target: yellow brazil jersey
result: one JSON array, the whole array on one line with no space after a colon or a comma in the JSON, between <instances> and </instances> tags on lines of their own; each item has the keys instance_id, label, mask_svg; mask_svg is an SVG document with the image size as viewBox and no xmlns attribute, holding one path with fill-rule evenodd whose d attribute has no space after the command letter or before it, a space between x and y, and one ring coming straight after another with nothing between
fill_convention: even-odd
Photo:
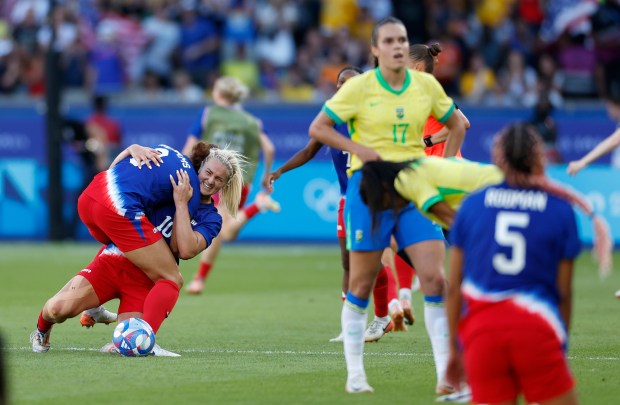
<instances>
[{"instance_id":1,"label":"yellow brazil jersey","mask_svg":"<svg viewBox=\"0 0 620 405\"><path fill-rule=\"evenodd\" d=\"M430 207L440 201L444 201L453 209L457 211L465 197L472 192L487 186L500 183L504 177L500 169L493 165L479 163L457 158L443 158L431 156L418 159L411 164L411 169L406 169L401 171L395 181L395 188L399 194L416 205L422 213L443 227L447 228L446 224L428 211Z\"/></svg>"},{"instance_id":2,"label":"yellow brazil jersey","mask_svg":"<svg viewBox=\"0 0 620 405\"><path fill-rule=\"evenodd\" d=\"M397 91L391 88L381 75L379 67L348 80L342 87L323 107L323 111L337 124L348 123L351 139L376 151L384 160L403 161L424 156L423 128L429 116L433 116L442 123L448 120L455 107L454 102L447 96L439 83L432 75L407 69L405 81L401 90ZM360 169L363 163L353 154L350 172Z\"/></svg>"}]
</instances>

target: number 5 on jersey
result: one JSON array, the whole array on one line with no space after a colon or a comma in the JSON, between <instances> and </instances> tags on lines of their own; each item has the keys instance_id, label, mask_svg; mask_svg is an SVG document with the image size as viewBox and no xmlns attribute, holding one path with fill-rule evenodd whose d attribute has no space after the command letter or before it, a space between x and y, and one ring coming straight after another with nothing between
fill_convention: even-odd
<instances>
[{"instance_id":1,"label":"number 5 on jersey","mask_svg":"<svg viewBox=\"0 0 620 405\"><path fill-rule=\"evenodd\" d=\"M495 239L498 245L511 248L512 250L511 258L509 258L503 253L496 253L493 257L493 266L498 273L506 275L515 275L521 272L525 268L526 250L526 241L524 236L517 228L524 229L528 227L530 219L529 214L525 213L510 212L500 211L497 216L495 230Z\"/></svg>"}]
</instances>

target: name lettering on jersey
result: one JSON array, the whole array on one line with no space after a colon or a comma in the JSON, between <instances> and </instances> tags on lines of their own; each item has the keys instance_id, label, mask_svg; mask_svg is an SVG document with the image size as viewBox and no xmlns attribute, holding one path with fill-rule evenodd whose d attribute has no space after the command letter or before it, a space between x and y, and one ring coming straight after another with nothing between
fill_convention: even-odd
<instances>
[{"instance_id":1,"label":"name lettering on jersey","mask_svg":"<svg viewBox=\"0 0 620 405\"><path fill-rule=\"evenodd\" d=\"M175 153L177 157L181 162L181 164L184 168L188 169L192 168L193 169L191 165L183 154L177 150L167 145L158 145L169 150Z\"/></svg>"},{"instance_id":2,"label":"name lettering on jersey","mask_svg":"<svg viewBox=\"0 0 620 405\"><path fill-rule=\"evenodd\" d=\"M491 188L486 191L484 205L487 207L507 209L514 209L529 210L543 212L546 208L548 196L545 192L539 191L511 190Z\"/></svg>"},{"instance_id":3,"label":"name lettering on jersey","mask_svg":"<svg viewBox=\"0 0 620 405\"><path fill-rule=\"evenodd\" d=\"M400 119L404 118L405 113L404 111L404 107L400 106L402 107L396 107L396 116L399 120Z\"/></svg>"},{"instance_id":4,"label":"name lettering on jersey","mask_svg":"<svg viewBox=\"0 0 620 405\"><path fill-rule=\"evenodd\" d=\"M381 104L383 102L379 101L371 101L369 104L370 107L375 107Z\"/></svg>"}]
</instances>

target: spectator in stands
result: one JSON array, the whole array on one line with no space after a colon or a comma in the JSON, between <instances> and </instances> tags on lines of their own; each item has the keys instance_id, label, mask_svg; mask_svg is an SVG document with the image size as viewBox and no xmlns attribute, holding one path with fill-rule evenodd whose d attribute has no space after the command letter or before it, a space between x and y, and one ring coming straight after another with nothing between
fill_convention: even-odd
<instances>
[{"instance_id":1,"label":"spectator in stands","mask_svg":"<svg viewBox=\"0 0 620 405\"><path fill-rule=\"evenodd\" d=\"M199 103L203 101L205 91L191 81L191 77L184 70L178 70L173 75L173 87L170 101L174 102L189 103Z\"/></svg>"},{"instance_id":2,"label":"spectator in stands","mask_svg":"<svg viewBox=\"0 0 620 405\"><path fill-rule=\"evenodd\" d=\"M469 63L469 68L461 75L460 86L460 94L469 102L475 104L480 104L487 100L489 95L492 91L496 84L495 76L492 70L487 67L481 54L476 51L471 57Z\"/></svg>"},{"instance_id":3,"label":"spectator in stands","mask_svg":"<svg viewBox=\"0 0 620 405\"><path fill-rule=\"evenodd\" d=\"M248 53L248 46L244 43L239 43L235 44L234 54L229 58L224 60L221 65L221 75L236 77L248 86L252 91L256 91L260 89L259 70L259 65Z\"/></svg>"},{"instance_id":4,"label":"spectator in stands","mask_svg":"<svg viewBox=\"0 0 620 405\"><path fill-rule=\"evenodd\" d=\"M553 117L552 114L554 107L552 103L550 94L543 91L538 97L537 103L534 107L533 113L529 122L531 123L540 135L544 143L545 151L545 159L547 163L562 163L563 159L557 147L557 126Z\"/></svg>"},{"instance_id":5,"label":"spectator in stands","mask_svg":"<svg viewBox=\"0 0 620 405\"><path fill-rule=\"evenodd\" d=\"M315 87L304 80L302 68L298 66L293 66L288 71L286 75L280 84L280 95L284 101L295 102L308 102L317 101L317 97L315 94Z\"/></svg>"},{"instance_id":6,"label":"spectator in stands","mask_svg":"<svg viewBox=\"0 0 620 405\"><path fill-rule=\"evenodd\" d=\"M609 90L612 83L620 83L620 2L615 0L611 1L600 2L598 9L591 18L592 28L592 36L594 40L596 60L598 75L598 84L599 95L604 98L610 98Z\"/></svg>"},{"instance_id":7,"label":"spectator in stands","mask_svg":"<svg viewBox=\"0 0 620 405\"><path fill-rule=\"evenodd\" d=\"M562 73L558 72L554 59L549 54L545 53L540 56L538 63L538 87L539 99L541 94L545 94L553 107L558 108L563 105L562 88L564 80L564 77Z\"/></svg>"},{"instance_id":8,"label":"spectator in stands","mask_svg":"<svg viewBox=\"0 0 620 405\"><path fill-rule=\"evenodd\" d=\"M181 64L184 69L188 71L194 82L204 87L210 86L214 82L219 62L218 57L218 51L220 43L219 35L214 24L208 19L200 17L196 10L196 4L194 0L181 0L182 9L181 16L181 37L180 46Z\"/></svg>"},{"instance_id":9,"label":"spectator in stands","mask_svg":"<svg viewBox=\"0 0 620 405\"><path fill-rule=\"evenodd\" d=\"M499 84L501 91L499 101L500 105L509 106L533 106L536 100L536 82L537 78L536 73L532 68L526 65L522 54L516 50L512 50L509 54L506 64L499 73Z\"/></svg>"},{"instance_id":10,"label":"spectator in stands","mask_svg":"<svg viewBox=\"0 0 620 405\"><path fill-rule=\"evenodd\" d=\"M242 49L248 60L253 57L252 53L254 44L256 27L252 15L252 9L248 2L240 1L235 3L227 14L227 18L224 22L222 43L222 54L224 64L228 59L235 58L238 54L238 49ZM240 79L252 88L251 84L242 78Z\"/></svg>"},{"instance_id":11,"label":"spectator in stands","mask_svg":"<svg viewBox=\"0 0 620 405\"><path fill-rule=\"evenodd\" d=\"M258 33L256 44L256 54L258 58L265 59L269 61L280 73L284 73L284 70L293 64L295 57L296 48L293 33L293 29L298 17L296 10L293 4L279 0L270 0L264 3L264 7L259 6L256 11Z\"/></svg>"},{"instance_id":12,"label":"spectator in stands","mask_svg":"<svg viewBox=\"0 0 620 405\"><path fill-rule=\"evenodd\" d=\"M87 75L87 86L93 94L108 94L121 91L125 83L125 78L122 59L120 53L120 45L117 40L117 35L114 24L108 21L102 21L97 28L97 35L95 44L89 56L90 63Z\"/></svg>"},{"instance_id":13,"label":"spectator in stands","mask_svg":"<svg viewBox=\"0 0 620 405\"><path fill-rule=\"evenodd\" d=\"M11 39L8 32L8 27L4 21L5 20L0 20L0 94L11 93L16 89L19 81L19 59L17 47Z\"/></svg>"},{"instance_id":14,"label":"spectator in stands","mask_svg":"<svg viewBox=\"0 0 620 405\"><path fill-rule=\"evenodd\" d=\"M153 15L145 19L142 23L142 29L149 39L148 45L146 46L145 51L141 56L141 67L142 71L150 70L161 77L169 77L172 73L172 56L180 41L180 30L178 24L171 20L168 10L163 2L153 2Z\"/></svg>"},{"instance_id":15,"label":"spectator in stands","mask_svg":"<svg viewBox=\"0 0 620 405\"><path fill-rule=\"evenodd\" d=\"M344 29L353 32L357 23L359 10L358 5L356 0L321 0L320 27L323 34L329 37L339 30Z\"/></svg>"},{"instance_id":16,"label":"spectator in stands","mask_svg":"<svg viewBox=\"0 0 620 405\"><path fill-rule=\"evenodd\" d=\"M587 39L586 35L570 35L567 33L562 35L558 42L559 51L557 56L559 70L564 77L562 84L562 91L565 96L572 97L585 97L595 95L596 91L594 76L596 61L594 50L590 47L586 45Z\"/></svg>"}]
</instances>

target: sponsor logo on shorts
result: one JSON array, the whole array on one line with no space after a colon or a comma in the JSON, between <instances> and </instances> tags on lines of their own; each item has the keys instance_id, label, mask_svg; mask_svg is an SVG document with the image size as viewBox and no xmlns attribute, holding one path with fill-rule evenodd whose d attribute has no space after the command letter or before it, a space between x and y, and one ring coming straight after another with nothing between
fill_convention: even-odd
<instances>
[{"instance_id":1,"label":"sponsor logo on shorts","mask_svg":"<svg viewBox=\"0 0 620 405\"><path fill-rule=\"evenodd\" d=\"M355 238L356 242L360 242L363 238L363 231L358 229L358 230L355 231Z\"/></svg>"}]
</instances>

